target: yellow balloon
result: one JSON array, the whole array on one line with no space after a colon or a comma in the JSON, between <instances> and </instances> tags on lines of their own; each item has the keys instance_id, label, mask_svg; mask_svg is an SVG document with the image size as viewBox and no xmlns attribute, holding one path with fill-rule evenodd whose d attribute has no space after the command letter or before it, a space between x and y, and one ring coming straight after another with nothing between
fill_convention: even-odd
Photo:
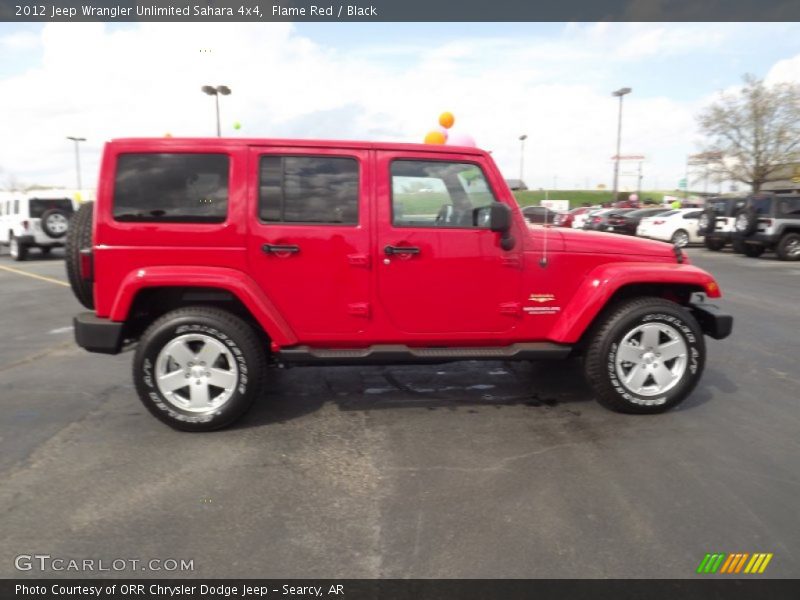
<instances>
[{"instance_id":1,"label":"yellow balloon","mask_svg":"<svg viewBox=\"0 0 800 600\"><path fill-rule=\"evenodd\" d=\"M441 145L445 143L446 139L443 133L439 131L433 130L434 131L429 131L425 137L424 143L427 144Z\"/></svg>"},{"instance_id":2,"label":"yellow balloon","mask_svg":"<svg viewBox=\"0 0 800 600\"><path fill-rule=\"evenodd\" d=\"M452 127L455 121L454 115L450 112L443 112L439 117L439 124L447 129Z\"/></svg>"}]
</instances>

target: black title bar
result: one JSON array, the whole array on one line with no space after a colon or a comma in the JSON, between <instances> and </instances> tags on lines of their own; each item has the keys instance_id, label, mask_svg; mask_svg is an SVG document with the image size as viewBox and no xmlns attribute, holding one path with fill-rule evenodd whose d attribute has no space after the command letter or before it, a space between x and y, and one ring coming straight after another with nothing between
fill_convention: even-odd
<instances>
[{"instance_id":1,"label":"black title bar","mask_svg":"<svg viewBox=\"0 0 800 600\"><path fill-rule=\"evenodd\" d=\"M772 580L757 578L725 578L711 576L687 580L314 580L310 579L290 580L183 580L50 579L0 580L0 597L4 600L86 600L90 599L115 600L135 598L142 600L204 600L259 599L310 600L317 598L325 600L485 600L489 599L518 600L610 599L619 600L698 600L713 599L736 600L796 600L800 595L800 580Z\"/></svg>"},{"instance_id":2,"label":"black title bar","mask_svg":"<svg viewBox=\"0 0 800 600\"><path fill-rule=\"evenodd\" d=\"M0 0L0 21L20 22L85 21L130 22L134 21L187 22L216 21L246 22L295 21L318 22L500 22L623 21L658 22L696 21L717 22L780 21L800 21L800 3L796 0L349 0L343 1L321 0L313 2L302 0Z\"/></svg>"}]
</instances>

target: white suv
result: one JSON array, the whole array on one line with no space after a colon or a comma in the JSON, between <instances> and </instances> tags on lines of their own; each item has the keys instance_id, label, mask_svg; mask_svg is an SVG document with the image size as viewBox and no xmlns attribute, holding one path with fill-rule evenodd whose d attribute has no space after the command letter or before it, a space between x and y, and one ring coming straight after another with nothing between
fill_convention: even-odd
<instances>
[{"instance_id":1,"label":"white suv","mask_svg":"<svg viewBox=\"0 0 800 600\"><path fill-rule=\"evenodd\" d=\"M9 246L11 257L17 261L25 260L31 248L39 248L43 254L49 253L52 248L63 246L71 217L75 209L73 201L62 195L56 197L45 192L21 193L10 192L0 195L0 244Z\"/></svg>"},{"instance_id":2,"label":"white suv","mask_svg":"<svg viewBox=\"0 0 800 600\"><path fill-rule=\"evenodd\" d=\"M642 219L637 229L637 236L670 242L677 246L682 247L686 246L690 243L698 243L703 240L698 234L698 221L703 211L696 208L672 210L655 216Z\"/></svg>"}]
</instances>

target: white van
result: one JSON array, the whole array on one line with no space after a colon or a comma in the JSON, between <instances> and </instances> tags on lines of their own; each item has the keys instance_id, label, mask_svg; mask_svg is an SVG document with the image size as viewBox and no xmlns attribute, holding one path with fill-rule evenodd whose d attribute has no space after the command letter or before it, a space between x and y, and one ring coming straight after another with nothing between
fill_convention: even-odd
<instances>
[{"instance_id":1,"label":"white van","mask_svg":"<svg viewBox=\"0 0 800 600\"><path fill-rule=\"evenodd\" d=\"M0 194L0 245L8 245L12 259L19 261L26 260L31 248L39 248L43 254L47 254L55 247L63 246L71 217L75 210L75 202L61 193L50 191L39 191L37 192L7 192Z\"/></svg>"}]
</instances>

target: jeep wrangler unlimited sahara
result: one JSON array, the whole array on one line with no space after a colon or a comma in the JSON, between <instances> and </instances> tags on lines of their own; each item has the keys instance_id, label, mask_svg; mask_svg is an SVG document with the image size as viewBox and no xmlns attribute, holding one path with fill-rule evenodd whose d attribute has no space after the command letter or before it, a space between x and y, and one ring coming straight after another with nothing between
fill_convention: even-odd
<instances>
[{"instance_id":1,"label":"jeep wrangler unlimited sahara","mask_svg":"<svg viewBox=\"0 0 800 600\"><path fill-rule=\"evenodd\" d=\"M438 363L463 360L534 360L582 356L586 376L600 402L613 411L654 414L679 404L699 382L706 358L704 334L720 340L731 333L732 319L704 300L721 296L713 276L690 264L681 250L666 243L528 224L489 154L478 149L427 145L318 141L172 138L115 140L105 145L96 204L80 207L68 236L67 273L78 300L93 311L74 317L76 342L89 351L115 354L134 343L133 376L141 401L158 418L179 430L210 430L230 424L246 411L267 383L269 366L411 363Z\"/></svg>"},{"instance_id":2,"label":"jeep wrangler unlimited sahara","mask_svg":"<svg viewBox=\"0 0 800 600\"><path fill-rule=\"evenodd\" d=\"M733 243L735 219L738 213L745 205L746 201L745 197L719 197L707 199L706 208L701 215L698 222L698 234L704 237L704 244L707 249L714 251L720 251L729 243ZM739 243L734 250L742 251Z\"/></svg>"},{"instance_id":3,"label":"jeep wrangler unlimited sahara","mask_svg":"<svg viewBox=\"0 0 800 600\"><path fill-rule=\"evenodd\" d=\"M789 261L800 260L800 195L756 194L748 198L744 206L736 216L734 238L742 245L743 253L750 257L759 257L767 250L774 250L779 259Z\"/></svg>"}]
</instances>

